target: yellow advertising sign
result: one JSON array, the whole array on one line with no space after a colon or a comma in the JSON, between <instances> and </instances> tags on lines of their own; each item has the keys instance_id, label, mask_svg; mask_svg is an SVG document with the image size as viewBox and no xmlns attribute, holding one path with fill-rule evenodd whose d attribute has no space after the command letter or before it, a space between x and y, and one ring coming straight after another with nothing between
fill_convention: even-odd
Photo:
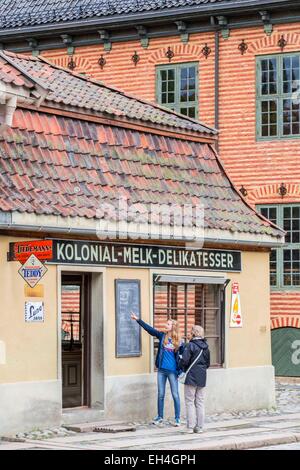
<instances>
[{"instance_id":1,"label":"yellow advertising sign","mask_svg":"<svg viewBox=\"0 0 300 470\"><path fill-rule=\"evenodd\" d=\"M39 298L44 297L44 285L38 285L33 288L27 285L25 285L24 288L25 297L35 297Z\"/></svg>"},{"instance_id":2,"label":"yellow advertising sign","mask_svg":"<svg viewBox=\"0 0 300 470\"><path fill-rule=\"evenodd\" d=\"M230 327L235 328L240 328L243 326L241 309L241 305L239 289L239 284L235 281L232 285L232 295L231 302L230 323Z\"/></svg>"}]
</instances>

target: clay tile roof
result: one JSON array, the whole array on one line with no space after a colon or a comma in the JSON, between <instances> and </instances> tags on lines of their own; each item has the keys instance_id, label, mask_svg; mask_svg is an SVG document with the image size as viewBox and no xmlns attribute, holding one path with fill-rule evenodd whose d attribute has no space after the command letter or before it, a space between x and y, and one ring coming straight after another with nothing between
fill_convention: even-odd
<instances>
[{"instance_id":1,"label":"clay tile roof","mask_svg":"<svg viewBox=\"0 0 300 470\"><path fill-rule=\"evenodd\" d=\"M6 63L0 62L0 80L4 82L5 83L14 85L19 86L23 86L28 88L32 88L35 86L25 78L22 73L10 65Z\"/></svg>"},{"instance_id":2,"label":"clay tile roof","mask_svg":"<svg viewBox=\"0 0 300 470\"><path fill-rule=\"evenodd\" d=\"M95 115L99 114L106 117L114 117L132 121L132 122L168 128L173 131L197 133L212 137L216 134L215 130L194 119L181 115L173 111L130 95L102 83L53 65L47 59L0 51L0 60L3 67L8 68L12 65L16 68L15 75L20 77L20 70L27 81L29 79L48 90L46 104L57 107L57 106Z\"/></svg>"},{"instance_id":3,"label":"clay tile roof","mask_svg":"<svg viewBox=\"0 0 300 470\"><path fill-rule=\"evenodd\" d=\"M39 111L17 108L12 127L4 126L0 133L0 213L11 212L91 219L114 219L114 213L107 208L118 208L120 197L147 209L156 204L178 205L202 203L205 210L205 229L251 235L270 236L273 240L283 237L282 233L247 205L232 185L211 146L208 144L127 129ZM130 220L134 221L136 216L133 212Z\"/></svg>"}]
</instances>

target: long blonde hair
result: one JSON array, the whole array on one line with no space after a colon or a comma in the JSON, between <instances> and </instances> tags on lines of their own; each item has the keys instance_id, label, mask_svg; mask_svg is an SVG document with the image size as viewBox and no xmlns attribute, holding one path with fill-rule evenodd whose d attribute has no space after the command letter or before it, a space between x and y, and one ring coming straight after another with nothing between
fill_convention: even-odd
<instances>
[{"instance_id":1,"label":"long blonde hair","mask_svg":"<svg viewBox=\"0 0 300 470\"><path fill-rule=\"evenodd\" d=\"M179 323L175 320L171 319L167 320L172 322L172 330L165 335L164 341L164 345L167 345L168 343L168 339L170 336L172 340L172 344L174 345L174 347L176 351L179 347L180 341L180 332Z\"/></svg>"}]
</instances>

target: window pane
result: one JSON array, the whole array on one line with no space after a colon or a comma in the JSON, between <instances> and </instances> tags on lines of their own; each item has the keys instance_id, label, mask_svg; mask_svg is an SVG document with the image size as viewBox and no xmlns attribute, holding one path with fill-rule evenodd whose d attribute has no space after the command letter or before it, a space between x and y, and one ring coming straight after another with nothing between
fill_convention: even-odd
<instances>
[{"instance_id":1,"label":"window pane","mask_svg":"<svg viewBox=\"0 0 300 470\"><path fill-rule=\"evenodd\" d=\"M261 213L264 217L268 218L268 208L261 208Z\"/></svg>"},{"instance_id":2,"label":"window pane","mask_svg":"<svg viewBox=\"0 0 300 470\"><path fill-rule=\"evenodd\" d=\"M62 313L62 321L61 325L62 337L62 342L72 344L80 341L80 285L62 285L61 303L62 303L61 309Z\"/></svg>"},{"instance_id":3,"label":"window pane","mask_svg":"<svg viewBox=\"0 0 300 470\"><path fill-rule=\"evenodd\" d=\"M269 59L265 59L261 60L261 78L260 76L261 84L261 94L266 95L277 94L277 58L271 58Z\"/></svg>"},{"instance_id":4,"label":"window pane","mask_svg":"<svg viewBox=\"0 0 300 470\"><path fill-rule=\"evenodd\" d=\"M283 102L283 135L295 135L299 134L300 116L300 103L295 100L289 99L285 99Z\"/></svg>"},{"instance_id":5,"label":"window pane","mask_svg":"<svg viewBox=\"0 0 300 470\"><path fill-rule=\"evenodd\" d=\"M269 100L267 101L262 101L261 106L261 130L262 136L276 136L277 134L277 101L273 100Z\"/></svg>"},{"instance_id":6,"label":"window pane","mask_svg":"<svg viewBox=\"0 0 300 470\"><path fill-rule=\"evenodd\" d=\"M283 57L283 93L289 93L289 94L294 92L298 89L299 85L298 80L299 82L299 56L294 56L290 57Z\"/></svg>"},{"instance_id":7,"label":"window pane","mask_svg":"<svg viewBox=\"0 0 300 470\"><path fill-rule=\"evenodd\" d=\"M270 285L272 286L276 286L277 284L277 254L276 250L272 250L270 254Z\"/></svg>"},{"instance_id":8,"label":"window pane","mask_svg":"<svg viewBox=\"0 0 300 470\"><path fill-rule=\"evenodd\" d=\"M261 214L272 222L276 224L277 224L277 207L265 207L263 208L259 208Z\"/></svg>"},{"instance_id":9,"label":"window pane","mask_svg":"<svg viewBox=\"0 0 300 470\"><path fill-rule=\"evenodd\" d=\"M299 249L283 249L283 275L284 273L283 280L285 286L300 286L300 253Z\"/></svg>"},{"instance_id":10,"label":"window pane","mask_svg":"<svg viewBox=\"0 0 300 470\"><path fill-rule=\"evenodd\" d=\"M162 70L160 71L161 79L161 80L166 81L167 79L167 72L166 70Z\"/></svg>"},{"instance_id":11,"label":"window pane","mask_svg":"<svg viewBox=\"0 0 300 470\"><path fill-rule=\"evenodd\" d=\"M186 68L182 68L180 74L181 72L180 78L180 101L183 102L194 102L196 99L196 81L195 79L196 75L196 71L195 67L190 67Z\"/></svg>"},{"instance_id":12,"label":"window pane","mask_svg":"<svg viewBox=\"0 0 300 470\"><path fill-rule=\"evenodd\" d=\"M188 113L189 117L194 118L196 118L196 109L191 107L190 109L189 107Z\"/></svg>"},{"instance_id":13,"label":"window pane","mask_svg":"<svg viewBox=\"0 0 300 470\"><path fill-rule=\"evenodd\" d=\"M286 243L300 243L300 206L291 207L284 207L283 214L284 217L283 222L283 227L286 232L286 240L285 238Z\"/></svg>"}]
</instances>

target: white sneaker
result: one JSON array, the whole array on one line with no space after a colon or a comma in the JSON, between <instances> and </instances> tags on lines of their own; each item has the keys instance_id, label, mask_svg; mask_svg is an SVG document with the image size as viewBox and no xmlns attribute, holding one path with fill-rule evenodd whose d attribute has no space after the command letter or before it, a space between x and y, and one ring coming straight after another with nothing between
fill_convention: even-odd
<instances>
[{"instance_id":1,"label":"white sneaker","mask_svg":"<svg viewBox=\"0 0 300 470\"><path fill-rule=\"evenodd\" d=\"M163 423L163 418L162 418L158 416L156 417L152 420L152 424L158 425Z\"/></svg>"},{"instance_id":2,"label":"white sneaker","mask_svg":"<svg viewBox=\"0 0 300 470\"><path fill-rule=\"evenodd\" d=\"M193 430L194 433L203 433L203 428L199 427L196 426Z\"/></svg>"},{"instance_id":3,"label":"white sneaker","mask_svg":"<svg viewBox=\"0 0 300 470\"><path fill-rule=\"evenodd\" d=\"M185 428L179 431L183 433L186 434L193 434L194 432L193 428Z\"/></svg>"}]
</instances>

